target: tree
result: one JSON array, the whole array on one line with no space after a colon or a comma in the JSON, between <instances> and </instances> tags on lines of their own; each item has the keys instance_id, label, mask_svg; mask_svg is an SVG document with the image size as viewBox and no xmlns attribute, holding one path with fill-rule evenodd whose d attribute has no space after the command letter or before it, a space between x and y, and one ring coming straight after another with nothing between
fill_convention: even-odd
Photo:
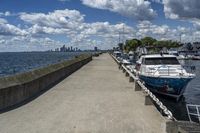
<instances>
[{"instance_id":1,"label":"tree","mask_svg":"<svg viewBox=\"0 0 200 133\"><path fill-rule=\"evenodd\" d=\"M145 46L152 46L157 40L151 37L145 37L141 39L142 45Z\"/></svg>"},{"instance_id":2,"label":"tree","mask_svg":"<svg viewBox=\"0 0 200 133\"><path fill-rule=\"evenodd\" d=\"M154 46L156 47L160 47L160 48L164 47L169 48L176 48L181 46L182 45L178 43L178 42L170 40L166 40L164 41L158 41L154 42Z\"/></svg>"},{"instance_id":3,"label":"tree","mask_svg":"<svg viewBox=\"0 0 200 133\"><path fill-rule=\"evenodd\" d=\"M137 39L133 39L131 40L126 40L126 42L124 48L127 52L131 51L135 51L137 47L141 45L141 41Z\"/></svg>"}]
</instances>

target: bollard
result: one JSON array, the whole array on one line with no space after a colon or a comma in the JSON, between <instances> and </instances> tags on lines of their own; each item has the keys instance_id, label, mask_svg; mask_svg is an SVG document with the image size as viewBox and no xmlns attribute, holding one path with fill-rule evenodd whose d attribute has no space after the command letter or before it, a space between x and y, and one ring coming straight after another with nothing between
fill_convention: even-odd
<instances>
[{"instance_id":1,"label":"bollard","mask_svg":"<svg viewBox=\"0 0 200 133\"><path fill-rule=\"evenodd\" d=\"M122 69L124 74L126 71L123 67Z\"/></svg>"},{"instance_id":2,"label":"bollard","mask_svg":"<svg viewBox=\"0 0 200 133\"><path fill-rule=\"evenodd\" d=\"M128 77L129 75L128 71L127 73L126 71L125 76Z\"/></svg>"},{"instance_id":3,"label":"bollard","mask_svg":"<svg viewBox=\"0 0 200 133\"><path fill-rule=\"evenodd\" d=\"M134 79L131 77L129 77L129 82L134 82Z\"/></svg>"},{"instance_id":4,"label":"bollard","mask_svg":"<svg viewBox=\"0 0 200 133\"><path fill-rule=\"evenodd\" d=\"M152 99L151 99L149 95L146 95L145 98L145 105L153 105Z\"/></svg>"},{"instance_id":5,"label":"bollard","mask_svg":"<svg viewBox=\"0 0 200 133\"><path fill-rule=\"evenodd\" d=\"M121 63L118 64L120 71L122 68L122 67Z\"/></svg>"},{"instance_id":6,"label":"bollard","mask_svg":"<svg viewBox=\"0 0 200 133\"><path fill-rule=\"evenodd\" d=\"M137 81L135 83L135 91L141 91L142 89L140 85L139 85Z\"/></svg>"}]
</instances>

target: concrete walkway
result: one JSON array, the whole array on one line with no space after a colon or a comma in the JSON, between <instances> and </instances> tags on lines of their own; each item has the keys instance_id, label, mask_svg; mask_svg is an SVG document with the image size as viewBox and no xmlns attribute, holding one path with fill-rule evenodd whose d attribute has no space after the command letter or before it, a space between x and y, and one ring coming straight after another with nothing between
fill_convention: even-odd
<instances>
[{"instance_id":1,"label":"concrete walkway","mask_svg":"<svg viewBox=\"0 0 200 133\"><path fill-rule=\"evenodd\" d=\"M144 106L144 97L142 92L135 92L133 88L133 84L129 83L128 80L118 68L113 59L108 54L104 54L99 57L93 59L94 60L80 69L45 93L34 100L25 105L8 112L0 114L0 133L160 133L165 132L165 122L164 120L153 106Z\"/></svg>"}]
</instances>

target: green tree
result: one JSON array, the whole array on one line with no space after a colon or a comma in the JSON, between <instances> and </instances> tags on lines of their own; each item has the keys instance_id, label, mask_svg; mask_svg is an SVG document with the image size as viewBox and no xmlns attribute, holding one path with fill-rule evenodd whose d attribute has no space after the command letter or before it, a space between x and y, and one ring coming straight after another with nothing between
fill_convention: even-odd
<instances>
[{"instance_id":1,"label":"green tree","mask_svg":"<svg viewBox=\"0 0 200 133\"><path fill-rule=\"evenodd\" d=\"M159 47L173 48L176 48L181 46L182 45L178 43L178 42L170 40L167 40L163 41L158 41L154 42L154 46Z\"/></svg>"},{"instance_id":2,"label":"green tree","mask_svg":"<svg viewBox=\"0 0 200 133\"><path fill-rule=\"evenodd\" d=\"M141 45L141 41L137 39L134 39L130 40L126 40L126 42L124 48L126 51L127 52L131 51L135 51L137 47Z\"/></svg>"},{"instance_id":3,"label":"green tree","mask_svg":"<svg viewBox=\"0 0 200 133\"><path fill-rule=\"evenodd\" d=\"M145 37L141 39L142 45L145 46L152 46L157 40L151 37Z\"/></svg>"}]
</instances>

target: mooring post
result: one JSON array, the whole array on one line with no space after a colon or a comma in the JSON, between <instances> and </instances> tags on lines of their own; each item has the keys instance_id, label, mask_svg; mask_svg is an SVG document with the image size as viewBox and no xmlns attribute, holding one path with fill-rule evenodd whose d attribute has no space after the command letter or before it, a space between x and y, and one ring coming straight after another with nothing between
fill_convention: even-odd
<instances>
[{"instance_id":1,"label":"mooring post","mask_svg":"<svg viewBox=\"0 0 200 133\"><path fill-rule=\"evenodd\" d=\"M118 64L120 71L122 68L122 67L121 63Z\"/></svg>"},{"instance_id":2,"label":"mooring post","mask_svg":"<svg viewBox=\"0 0 200 133\"><path fill-rule=\"evenodd\" d=\"M127 73L126 71L125 76L128 77L129 75L128 71Z\"/></svg>"},{"instance_id":3,"label":"mooring post","mask_svg":"<svg viewBox=\"0 0 200 133\"><path fill-rule=\"evenodd\" d=\"M122 70L123 68L123 73L127 72L126 71L123 67Z\"/></svg>"},{"instance_id":4,"label":"mooring post","mask_svg":"<svg viewBox=\"0 0 200 133\"><path fill-rule=\"evenodd\" d=\"M146 95L145 98L145 105L153 105L152 99L151 99L149 95Z\"/></svg>"},{"instance_id":5,"label":"mooring post","mask_svg":"<svg viewBox=\"0 0 200 133\"><path fill-rule=\"evenodd\" d=\"M129 80L129 82L134 82L134 80L130 75Z\"/></svg>"},{"instance_id":6,"label":"mooring post","mask_svg":"<svg viewBox=\"0 0 200 133\"><path fill-rule=\"evenodd\" d=\"M142 89L140 85L139 85L137 81L135 83L135 91L141 91Z\"/></svg>"}]
</instances>

